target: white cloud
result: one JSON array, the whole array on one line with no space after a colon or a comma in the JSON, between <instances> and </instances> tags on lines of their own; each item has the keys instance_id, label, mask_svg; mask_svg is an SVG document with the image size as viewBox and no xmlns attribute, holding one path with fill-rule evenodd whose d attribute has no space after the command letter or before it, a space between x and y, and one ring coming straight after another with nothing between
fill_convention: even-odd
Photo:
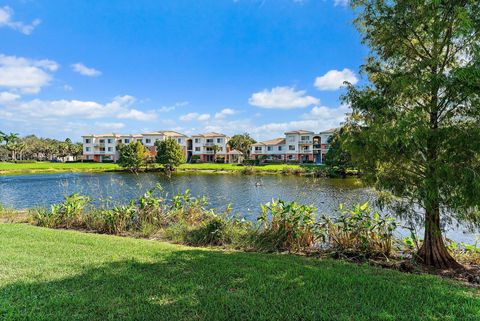
<instances>
[{"instance_id":1,"label":"white cloud","mask_svg":"<svg viewBox=\"0 0 480 321\"><path fill-rule=\"evenodd\" d=\"M110 130L114 131L119 130L125 127L125 124L120 122L95 122L94 127L96 128L100 128L103 130Z\"/></svg>"},{"instance_id":2,"label":"white cloud","mask_svg":"<svg viewBox=\"0 0 480 321\"><path fill-rule=\"evenodd\" d=\"M19 21L12 20L12 15L13 17L14 11L10 7L6 6L0 8L0 27L8 27L12 29L16 30L26 35L30 35L33 31L41 22L41 20L37 19L34 20L29 24Z\"/></svg>"},{"instance_id":3,"label":"white cloud","mask_svg":"<svg viewBox=\"0 0 480 321\"><path fill-rule=\"evenodd\" d=\"M127 95L115 97L112 101L104 104L93 101L71 100L47 100L35 99L28 101L11 100L3 103L5 110L17 114L16 118L27 120L34 122L44 119L60 119L64 118L87 119L99 119L103 118L112 119L126 119L142 121L152 121L156 119L156 115L153 111L145 112L139 110L131 107L136 101L134 97Z\"/></svg>"},{"instance_id":4,"label":"white cloud","mask_svg":"<svg viewBox=\"0 0 480 321\"><path fill-rule=\"evenodd\" d=\"M142 121L148 121L155 120L157 116L153 113L147 113L140 111L136 109L132 109L118 115L118 118L123 119L128 119Z\"/></svg>"},{"instance_id":5,"label":"white cloud","mask_svg":"<svg viewBox=\"0 0 480 321\"><path fill-rule=\"evenodd\" d=\"M320 103L320 100L314 97L310 96L306 96L306 91L300 90L296 92L294 88L288 87L276 87L270 90L266 89L260 92L255 93L250 97L249 102L252 105L263 108L276 109L286 109L301 108Z\"/></svg>"},{"instance_id":6,"label":"white cloud","mask_svg":"<svg viewBox=\"0 0 480 321\"><path fill-rule=\"evenodd\" d=\"M322 90L336 90L344 86L343 82L347 81L354 85L359 81L356 76L350 69L346 68L341 71L335 70L330 70L324 75L316 78L314 85L317 89Z\"/></svg>"},{"instance_id":7,"label":"white cloud","mask_svg":"<svg viewBox=\"0 0 480 321\"><path fill-rule=\"evenodd\" d=\"M16 90L26 93L38 93L41 89L43 87L49 84L52 78L50 72L55 72L60 67L55 61L47 60L34 60L21 57L11 56L0 54L0 87Z\"/></svg>"},{"instance_id":8,"label":"white cloud","mask_svg":"<svg viewBox=\"0 0 480 321\"><path fill-rule=\"evenodd\" d=\"M228 116L229 116L233 115L237 113L237 111L231 108L226 108L222 110L221 111L216 113L214 117L216 119L224 119Z\"/></svg>"},{"instance_id":9,"label":"white cloud","mask_svg":"<svg viewBox=\"0 0 480 321\"><path fill-rule=\"evenodd\" d=\"M349 4L349 0L334 0L334 6L348 6Z\"/></svg>"},{"instance_id":10,"label":"white cloud","mask_svg":"<svg viewBox=\"0 0 480 321\"><path fill-rule=\"evenodd\" d=\"M98 70L86 66L82 63L76 63L71 65L72 69L76 72L82 75L87 76L94 77L102 75L100 74L102 73Z\"/></svg>"},{"instance_id":11,"label":"white cloud","mask_svg":"<svg viewBox=\"0 0 480 321\"><path fill-rule=\"evenodd\" d=\"M20 98L20 95L15 94L8 92L0 92L0 104L9 103Z\"/></svg>"},{"instance_id":12,"label":"white cloud","mask_svg":"<svg viewBox=\"0 0 480 321\"><path fill-rule=\"evenodd\" d=\"M190 103L186 101L182 101L184 102L178 102L173 105L169 106L163 106L161 107L156 111L161 112L168 112L176 110L179 107L187 106Z\"/></svg>"},{"instance_id":13,"label":"white cloud","mask_svg":"<svg viewBox=\"0 0 480 321\"><path fill-rule=\"evenodd\" d=\"M206 121L210 119L210 114L201 114L194 112L190 113L188 113L184 115L180 116L180 120L183 121L194 121L192 120L201 121Z\"/></svg>"}]
</instances>

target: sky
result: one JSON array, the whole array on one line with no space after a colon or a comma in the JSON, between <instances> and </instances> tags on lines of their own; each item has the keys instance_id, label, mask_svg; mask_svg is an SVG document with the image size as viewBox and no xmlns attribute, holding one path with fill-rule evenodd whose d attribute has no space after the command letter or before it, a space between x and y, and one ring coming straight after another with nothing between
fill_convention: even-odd
<instances>
[{"instance_id":1,"label":"sky","mask_svg":"<svg viewBox=\"0 0 480 321\"><path fill-rule=\"evenodd\" d=\"M347 0L134 0L90 0L76 1L54 0L0 0L0 131L52 138L80 140L82 135L97 133L137 133L161 130L175 130L189 135L213 131L231 135L248 131L257 141L279 137L287 130L303 129L317 132L338 126L350 108L341 102L340 96L345 92L343 81L361 85L363 81L358 68L363 64L367 51L352 23L353 14Z\"/></svg>"}]
</instances>

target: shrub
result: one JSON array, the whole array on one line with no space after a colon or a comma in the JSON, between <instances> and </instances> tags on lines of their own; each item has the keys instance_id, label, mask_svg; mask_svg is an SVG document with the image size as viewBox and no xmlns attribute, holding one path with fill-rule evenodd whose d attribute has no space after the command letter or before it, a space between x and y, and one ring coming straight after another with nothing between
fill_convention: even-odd
<instances>
[{"instance_id":1,"label":"shrub","mask_svg":"<svg viewBox=\"0 0 480 321\"><path fill-rule=\"evenodd\" d=\"M110 210L101 211L102 231L111 234L118 234L126 231L132 228L134 223L134 219L136 215L136 208L132 201L129 205L121 206L117 206Z\"/></svg>"},{"instance_id":2,"label":"shrub","mask_svg":"<svg viewBox=\"0 0 480 321\"><path fill-rule=\"evenodd\" d=\"M32 216L34 222L40 226L49 227L64 227L69 228L75 225L81 225L82 220L81 215L90 199L88 197L77 194L73 194L69 196L66 196L63 203L52 205L50 211L43 208L34 209Z\"/></svg>"},{"instance_id":3,"label":"shrub","mask_svg":"<svg viewBox=\"0 0 480 321\"><path fill-rule=\"evenodd\" d=\"M303 205L293 202L287 203L282 200L272 201L261 206L262 213L258 219L263 225L258 232L256 238L255 242L258 249L266 251L300 251L310 247L315 243L315 208L311 206Z\"/></svg>"},{"instance_id":4,"label":"shrub","mask_svg":"<svg viewBox=\"0 0 480 321\"><path fill-rule=\"evenodd\" d=\"M393 233L397 226L395 219L389 216L381 217L377 211L372 211L368 206L368 202L362 205L358 204L351 210L343 210L343 205L340 203L339 216L334 218L323 216L319 222L319 234L328 247L341 252L359 254L366 257L379 255L388 256L391 254L393 247Z\"/></svg>"},{"instance_id":5,"label":"shrub","mask_svg":"<svg viewBox=\"0 0 480 321\"><path fill-rule=\"evenodd\" d=\"M250 175L254 173L254 169L250 166L245 166L245 167L241 169L241 174L246 175Z\"/></svg>"}]
</instances>

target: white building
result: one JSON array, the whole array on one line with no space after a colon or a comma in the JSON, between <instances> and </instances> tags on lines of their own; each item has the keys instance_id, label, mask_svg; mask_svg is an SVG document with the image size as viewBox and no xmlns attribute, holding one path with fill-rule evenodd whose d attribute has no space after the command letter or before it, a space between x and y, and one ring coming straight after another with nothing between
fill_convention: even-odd
<instances>
[{"instance_id":1,"label":"white building","mask_svg":"<svg viewBox=\"0 0 480 321\"><path fill-rule=\"evenodd\" d=\"M332 129L315 134L315 132L302 130L290 131L285 133L285 138L279 138L257 143L252 146L251 155L251 159L264 159L268 161L292 161L304 163L307 162L321 164L324 162L325 156L328 150L328 140L336 129Z\"/></svg>"},{"instance_id":2,"label":"white building","mask_svg":"<svg viewBox=\"0 0 480 321\"><path fill-rule=\"evenodd\" d=\"M199 159L202 162L212 162L222 160L225 162L228 162L228 155L229 149L228 142L230 138L226 135L219 133L211 132L202 134L192 135L192 156Z\"/></svg>"}]
</instances>

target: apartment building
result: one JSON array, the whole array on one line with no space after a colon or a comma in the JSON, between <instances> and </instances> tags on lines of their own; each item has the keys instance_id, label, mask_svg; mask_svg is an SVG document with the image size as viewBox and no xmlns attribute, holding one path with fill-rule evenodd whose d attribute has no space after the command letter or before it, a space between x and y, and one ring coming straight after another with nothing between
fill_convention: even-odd
<instances>
[{"instance_id":1,"label":"apartment building","mask_svg":"<svg viewBox=\"0 0 480 321\"><path fill-rule=\"evenodd\" d=\"M194 157L199 158L200 161L205 162L211 162L223 160L225 162L229 162L229 153L230 149L228 145L229 137L225 135L220 133L211 132L202 134L192 135L192 143L191 156Z\"/></svg>"},{"instance_id":2,"label":"apartment building","mask_svg":"<svg viewBox=\"0 0 480 321\"><path fill-rule=\"evenodd\" d=\"M257 143L252 146L251 157L253 159L263 158L270 161L294 161L304 163L308 162L311 163L322 164L329 147L327 142L336 129L331 129L329 130L316 133L312 131L301 130L289 131L285 133L285 138L279 138Z\"/></svg>"},{"instance_id":3,"label":"apartment building","mask_svg":"<svg viewBox=\"0 0 480 321\"><path fill-rule=\"evenodd\" d=\"M83 160L86 160L98 162L111 161L116 162L119 158L117 147L121 144L128 144L132 142L140 142L148 148L152 156L156 156L155 142L167 139L174 139L184 150L186 157L187 155L187 148L188 138L186 135L173 131L160 131L141 134L130 134L122 135L113 133L107 134L95 134L82 136L83 140Z\"/></svg>"},{"instance_id":4,"label":"apartment building","mask_svg":"<svg viewBox=\"0 0 480 321\"><path fill-rule=\"evenodd\" d=\"M96 162L111 161L116 162L118 159L118 154L116 150L116 146L118 145L118 141L122 139L120 135L112 133L108 134L104 134L90 135L82 136L83 140L83 160L95 161Z\"/></svg>"}]
</instances>

